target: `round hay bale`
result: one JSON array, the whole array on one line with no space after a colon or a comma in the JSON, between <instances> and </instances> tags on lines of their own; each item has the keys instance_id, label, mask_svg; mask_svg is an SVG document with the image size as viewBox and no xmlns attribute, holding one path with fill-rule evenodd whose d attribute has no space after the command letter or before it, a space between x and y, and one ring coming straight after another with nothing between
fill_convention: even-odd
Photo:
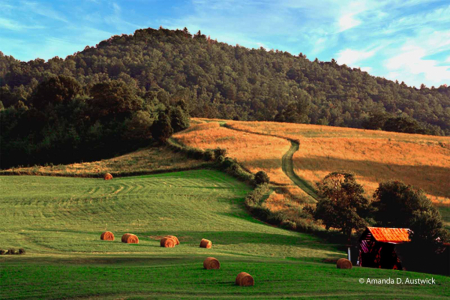
<instances>
[{"instance_id":1,"label":"round hay bale","mask_svg":"<svg viewBox=\"0 0 450 300\"><path fill-rule=\"evenodd\" d=\"M139 240L137 236L133 234L127 233L122 236L122 242L125 243L138 244L139 242Z\"/></svg>"},{"instance_id":2,"label":"round hay bale","mask_svg":"<svg viewBox=\"0 0 450 300\"><path fill-rule=\"evenodd\" d=\"M200 247L209 249L210 248L212 247L212 243L211 241L206 239L202 239L200 245Z\"/></svg>"},{"instance_id":3,"label":"round hay bale","mask_svg":"<svg viewBox=\"0 0 450 300\"><path fill-rule=\"evenodd\" d=\"M164 237L166 238L161 239L160 244L161 247L170 248L171 248L175 247L176 243L176 241L172 238Z\"/></svg>"},{"instance_id":4,"label":"round hay bale","mask_svg":"<svg viewBox=\"0 0 450 300\"><path fill-rule=\"evenodd\" d=\"M252 286L254 285L254 281L253 277L249 274L245 272L242 272L238 274L236 278L236 285L243 286Z\"/></svg>"},{"instance_id":5,"label":"round hay bale","mask_svg":"<svg viewBox=\"0 0 450 300\"><path fill-rule=\"evenodd\" d=\"M207 257L204 262L203 264L204 268L208 270L211 269L220 269L220 263L216 258L212 257Z\"/></svg>"},{"instance_id":6,"label":"round hay bale","mask_svg":"<svg viewBox=\"0 0 450 300\"><path fill-rule=\"evenodd\" d=\"M25 254L26 252L24 248L20 248L18 253L21 255Z\"/></svg>"},{"instance_id":7,"label":"round hay bale","mask_svg":"<svg viewBox=\"0 0 450 300\"><path fill-rule=\"evenodd\" d=\"M8 252L2 249L0 249L0 255L3 255L7 253Z\"/></svg>"},{"instance_id":8,"label":"round hay bale","mask_svg":"<svg viewBox=\"0 0 450 300\"><path fill-rule=\"evenodd\" d=\"M352 268L352 264L348 259L342 258L338 260L336 264L337 266L337 268L342 269L350 269Z\"/></svg>"},{"instance_id":9,"label":"round hay bale","mask_svg":"<svg viewBox=\"0 0 450 300\"><path fill-rule=\"evenodd\" d=\"M132 235L129 233L127 233L123 235L121 239L122 242L125 243L126 243L126 241L128 237L128 235Z\"/></svg>"},{"instance_id":10,"label":"round hay bale","mask_svg":"<svg viewBox=\"0 0 450 300\"><path fill-rule=\"evenodd\" d=\"M108 231L101 233L101 240L114 241L115 238L113 233L109 231Z\"/></svg>"},{"instance_id":11,"label":"round hay bale","mask_svg":"<svg viewBox=\"0 0 450 300\"><path fill-rule=\"evenodd\" d=\"M104 180L109 180L113 179L113 177L110 173L106 173L104 176Z\"/></svg>"},{"instance_id":12,"label":"round hay bale","mask_svg":"<svg viewBox=\"0 0 450 300\"><path fill-rule=\"evenodd\" d=\"M179 245L180 243L177 237L176 236L168 235L163 238L172 238L174 240L176 245Z\"/></svg>"}]
</instances>

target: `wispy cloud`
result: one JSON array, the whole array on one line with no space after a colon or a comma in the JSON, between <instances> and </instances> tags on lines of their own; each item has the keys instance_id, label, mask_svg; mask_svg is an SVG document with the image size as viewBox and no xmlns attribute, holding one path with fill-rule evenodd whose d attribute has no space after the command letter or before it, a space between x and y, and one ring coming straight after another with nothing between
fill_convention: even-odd
<instances>
[{"instance_id":1,"label":"wispy cloud","mask_svg":"<svg viewBox=\"0 0 450 300\"><path fill-rule=\"evenodd\" d=\"M34 26L29 26L21 24L13 20L8 19L0 17L0 28L8 29L10 30L17 31L25 29L41 29L46 28L43 26L36 25Z\"/></svg>"},{"instance_id":2,"label":"wispy cloud","mask_svg":"<svg viewBox=\"0 0 450 300\"><path fill-rule=\"evenodd\" d=\"M131 28L136 29L142 28L142 26L126 21L122 18L121 13L121 8L117 3L113 2L112 5L113 13L105 17L104 19L106 23L119 29L126 32L127 31Z\"/></svg>"},{"instance_id":3,"label":"wispy cloud","mask_svg":"<svg viewBox=\"0 0 450 300\"><path fill-rule=\"evenodd\" d=\"M52 8L48 6L44 6L43 4L35 2L22 1L21 4L21 8L28 11L45 17L64 22L68 22L68 21L65 16L64 16L60 13L56 11Z\"/></svg>"},{"instance_id":4,"label":"wispy cloud","mask_svg":"<svg viewBox=\"0 0 450 300\"><path fill-rule=\"evenodd\" d=\"M443 65L439 61L432 59L427 59L427 56L450 50L450 31L442 31L430 32L427 30L423 30L418 35L413 38L409 39L402 45L397 54L384 61L384 65L389 72L387 78L402 80L407 77L410 84L417 86L424 82L428 82L429 85L439 85L445 82L450 82L450 61Z\"/></svg>"}]
</instances>

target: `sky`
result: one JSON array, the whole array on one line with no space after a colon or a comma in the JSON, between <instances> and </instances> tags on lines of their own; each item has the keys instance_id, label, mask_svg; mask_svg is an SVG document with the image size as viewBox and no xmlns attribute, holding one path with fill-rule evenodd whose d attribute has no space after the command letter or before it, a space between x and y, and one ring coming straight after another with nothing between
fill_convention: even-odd
<instances>
[{"instance_id":1,"label":"sky","mask_svg":"<svg viewBox=\"0 0 450 300\"><path fill-rule=\"evenodd\" d=\"M211 0L167 1L147 0L25 0L0 0L0 51L23 61L28 61L37 58L49 59L55 56L64 58L89 46L93 46L113 35L130 34L141 28L155 28L182 29L186 26L191 33L201 32L213 39L233 45L237 44L249 48L278 49L296 55L303 53L310 60L330 61L334 58L340 64L362 69L372 75L405 82L409 86L419 87L422 83L429 87L445 84L450 85L450 0L370 0L364 1L342 0Z\"/></svg>"}]
</instances>

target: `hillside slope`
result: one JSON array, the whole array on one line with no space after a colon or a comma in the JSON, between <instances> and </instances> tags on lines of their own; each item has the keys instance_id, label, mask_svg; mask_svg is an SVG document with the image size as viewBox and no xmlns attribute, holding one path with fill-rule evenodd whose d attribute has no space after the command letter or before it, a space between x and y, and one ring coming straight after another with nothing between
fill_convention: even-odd
<instances>
[{"instance_id":1,"label":"hillside slope","mask_svg":"<svg viewBox=\"0 0 450 300\"><path fill-rule=\"evenodd\" d=\"M0 53L0 94L4 107L30 105L29 99L37 84L50 76L57 75L72 76L87 89L94 84L112 79L119 79L142 92L150 99L157 98L162 102L173 96L188 102L191 115L201 117L218 117L227 119L280 121L354 127L382 128L392 131L450 134L450 87L416 89L378 77L374 77L360 70L338 65L335 61L329 62L310 61L301 52L297 57L282 51L267 51L263 49L247 49L238 45L233 46L213 40L200 33L192 35L187 31L156 30L149 28L138 30L132 35L115 36L101 42L95 47L88 47L64 59L56 57L46 62L39 58L25 63Z\"/></svg>"}]
</instances>

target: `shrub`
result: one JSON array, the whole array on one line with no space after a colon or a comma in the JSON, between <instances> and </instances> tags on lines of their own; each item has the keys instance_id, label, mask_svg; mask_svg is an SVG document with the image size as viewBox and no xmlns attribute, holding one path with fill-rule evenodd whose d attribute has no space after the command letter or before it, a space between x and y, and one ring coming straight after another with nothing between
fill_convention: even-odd
<instances>
[{"instance_id":1,"label":"shrub","mask_svg":"<svg viewBox=\"0 0 450 300\"><path fill-rule=\"evenodd\" d=\"M8 252L2 249L0 249L0 255L3 255L7 253Z\"/></svg>"},{"instance_id":2,"label":"shrub","mask_svg":"<svg viewBox=\"0 0 450 300\"><path fill-rule=\"evenodd\" d=\"M283 228L292 230L296 230L297 228L297 224L294 222L290 220L286 220L284 221L279 225Z\"/></svg>"},{"instance_id":3,"label":"shrub","mask_svg":"<svg viewBox=\"0 0 450 300\"><path fill-rule=\"evenodd\" d=\"M224 162L225 158L223 155L221 155L217 157L216 155L216 161L220 164L222 164Z\"/></svg>"},{"instance_id":4,"label":"shrub","mask_svg":"<svg viewBox=\"0 0 450 300\"><path fill-rule=\"evenodd\" d=\"M270 179L266 172L262 171L260 171L256 173L255 177L255 181L257 185L267 183L269 183Z\"/></svg>"},{"instance_id":5,"label":"shrub","mask_svg":"<svg viewBox=\"0 0 450 300\"><path fill-rule=\"evenodd\" d=\"M14 248L10 248L9 250L8 248L8 254L12 255L16 254L16 250Z\"/></svg>"},{"instance_id":6,"label":"shrub","mask_svg":"<svg viewBox=\"0 0 450 300\"><path fill-rule=\"evenodd\" d=\"M209 161L210 161L214 160L215 156L215 154L213 150L206 150L203 155L204 160Z\"/></svg>"},{"instance_id":7,"label":"shrub","mask_svg":"<svg viewBox=\"0 0 450 300\"><path fill-rule=\"evenodd\" d=\"M24 248L20 248L19 250L19 254L21 255L26 254L26 252Z\"/></svg>"},{"instance_id":8,"label":"shrub","mask_svg":"<svg viewBox=\"0 0 450 300\"><path fill-rule=\"evenodd\" d=\"M227 150L225 149L219 148L217 148L213 150L215 155L215 157L223 156L224 157L226 156Z\"/></svg>"}]
</instances>

